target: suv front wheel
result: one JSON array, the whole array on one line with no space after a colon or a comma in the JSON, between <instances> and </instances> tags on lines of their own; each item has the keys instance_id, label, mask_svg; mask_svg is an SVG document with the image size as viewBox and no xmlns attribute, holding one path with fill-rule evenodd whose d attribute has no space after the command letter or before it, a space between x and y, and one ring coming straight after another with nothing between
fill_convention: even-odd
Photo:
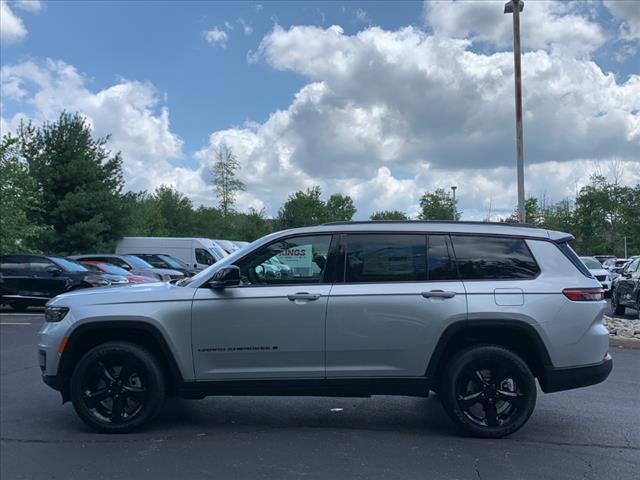
<instances>
[{"instance_id":1,"label":"suv front wheel","mask_svg":"<svg viewBox=\"0 0 640 480\"><path fill-rule=\"evenodd\" d=\"M81 358L72 375L70 388L71 398L74 408L83 421L95 430L105 433L127 433L150 421L159 412L165 397L165 382L162 369L153 355L141 346L127 342L107 342L92 349Z\"/></svg>"},{"instance_id":2,"label":"suv front wheel","mask_svg":"<svg viewBox=\"0 0 640 480\"><path fill-rule=\"evenodd\" d=\"M503 347L491 345L483 345L464 350L455 355L448 363L441 382L440 394L446 411L455 423L474 436L490 438L499 438L515 432L526 423L533 411L536 401L536 386L534 377L526 363L516 354Z\"/></svg>"}]
</instances>

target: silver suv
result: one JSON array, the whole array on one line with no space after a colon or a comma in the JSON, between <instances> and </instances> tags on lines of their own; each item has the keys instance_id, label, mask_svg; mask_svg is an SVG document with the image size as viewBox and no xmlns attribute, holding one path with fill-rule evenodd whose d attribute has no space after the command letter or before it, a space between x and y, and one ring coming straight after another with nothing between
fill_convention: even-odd
<instances>
[{"instance_id":1,"label":"silver suv","mask_svg":"<svg viewBox=\"0 0 640 480\"><path fill-rule=\"evenodd\" d=\"M80 291L58 296L47 304L45 324L40 332L38 350L44 382L61 392L63 401L71 400L79 417L100 432L129 432L156 416L167 394L199 399L209 395L288 395L333 396L406 395L426 397L430 391L437 392L452 420L470 434L483 437L502 437L524 426L536 403L536 377L543 392L554 392L604 382L612 369L607 330L603 323L603 290L569 246L572 235L524 226L463 222L348 222L273 233L236 252L193 277L178 282ZM287 276L265 275L273 258L290 268Z\"/></svg>"}]
</instances>

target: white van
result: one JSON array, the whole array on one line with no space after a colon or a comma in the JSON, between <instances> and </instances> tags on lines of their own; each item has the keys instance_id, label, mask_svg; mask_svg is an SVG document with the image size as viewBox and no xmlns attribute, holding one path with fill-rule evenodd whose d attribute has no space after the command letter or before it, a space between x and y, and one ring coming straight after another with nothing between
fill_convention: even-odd
<instances>
[{"instance_id":1,"label":"white van","mask_svg":"<svg viewBox=\"0 0 640 480\"><path fill-rule=\"evenodd\" d=\"M198 269L203 269L215 263L223 258L227 255L225 251L211 239L201 238L159 237L124 237L118 242L115 253L118 254L162 254L169 255L183 261L191 267Z\"/></svg>"}]
</instances>

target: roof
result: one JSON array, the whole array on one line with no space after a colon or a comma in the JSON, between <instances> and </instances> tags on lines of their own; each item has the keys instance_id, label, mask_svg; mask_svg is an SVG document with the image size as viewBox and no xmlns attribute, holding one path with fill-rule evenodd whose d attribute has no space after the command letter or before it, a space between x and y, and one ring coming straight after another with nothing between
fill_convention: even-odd
<instances>
[{"instance_id":1,"label":"roof","mask_svg":"<svg viewBox=\"0 0 640 480\"><path fill-rule=\"evenodd\" d=\"M351 221L347 222L332 222L313 227L293 229L290 232L384 232L410 232L453 233L487 234L548 239L562 242L572 240L573 236L571 234L544 229L528 224L522 224L487 222L457 221Z\"/></svg>"}]
</instances>

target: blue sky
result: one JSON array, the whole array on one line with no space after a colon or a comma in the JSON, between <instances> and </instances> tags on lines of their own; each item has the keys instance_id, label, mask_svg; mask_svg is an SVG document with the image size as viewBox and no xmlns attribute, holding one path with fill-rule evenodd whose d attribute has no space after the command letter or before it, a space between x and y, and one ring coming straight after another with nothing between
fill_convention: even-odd
<instances>
[{"instance_id":1,"label":"blue sky","mask_svg":"<svg viewBox=\"0 0 640 480\"><path fill-rule=\"evenodd\" d=\"M242 163L247 192L240 197L239 208L257 207L273 214L291 191L319 183L327 194L340 190L354 196L361 217L382 208L397 208L414 214L421 191L456 183L465 218L484 218L489 208L498 215L510 211L515 201L513 174L513 106L511 102L510 17L502 14L502 2L2 2L2 130L11 131L22 117L40 121L55 118L61 109L82 111L92 122L98 134L113 133L112 148L123 151L128 189L151 189L162 183L174 185L198 203L214 203L206 183L214 152L221 141L231 145ZM639 66L640 2L528 2L523 15L525 123L528 193L557 200L572 195L594 170L610 173L622 169L629 183L640 180ZM553 172L553 179L544 179L545 172Z\"/></svg>"}]
</instances>

